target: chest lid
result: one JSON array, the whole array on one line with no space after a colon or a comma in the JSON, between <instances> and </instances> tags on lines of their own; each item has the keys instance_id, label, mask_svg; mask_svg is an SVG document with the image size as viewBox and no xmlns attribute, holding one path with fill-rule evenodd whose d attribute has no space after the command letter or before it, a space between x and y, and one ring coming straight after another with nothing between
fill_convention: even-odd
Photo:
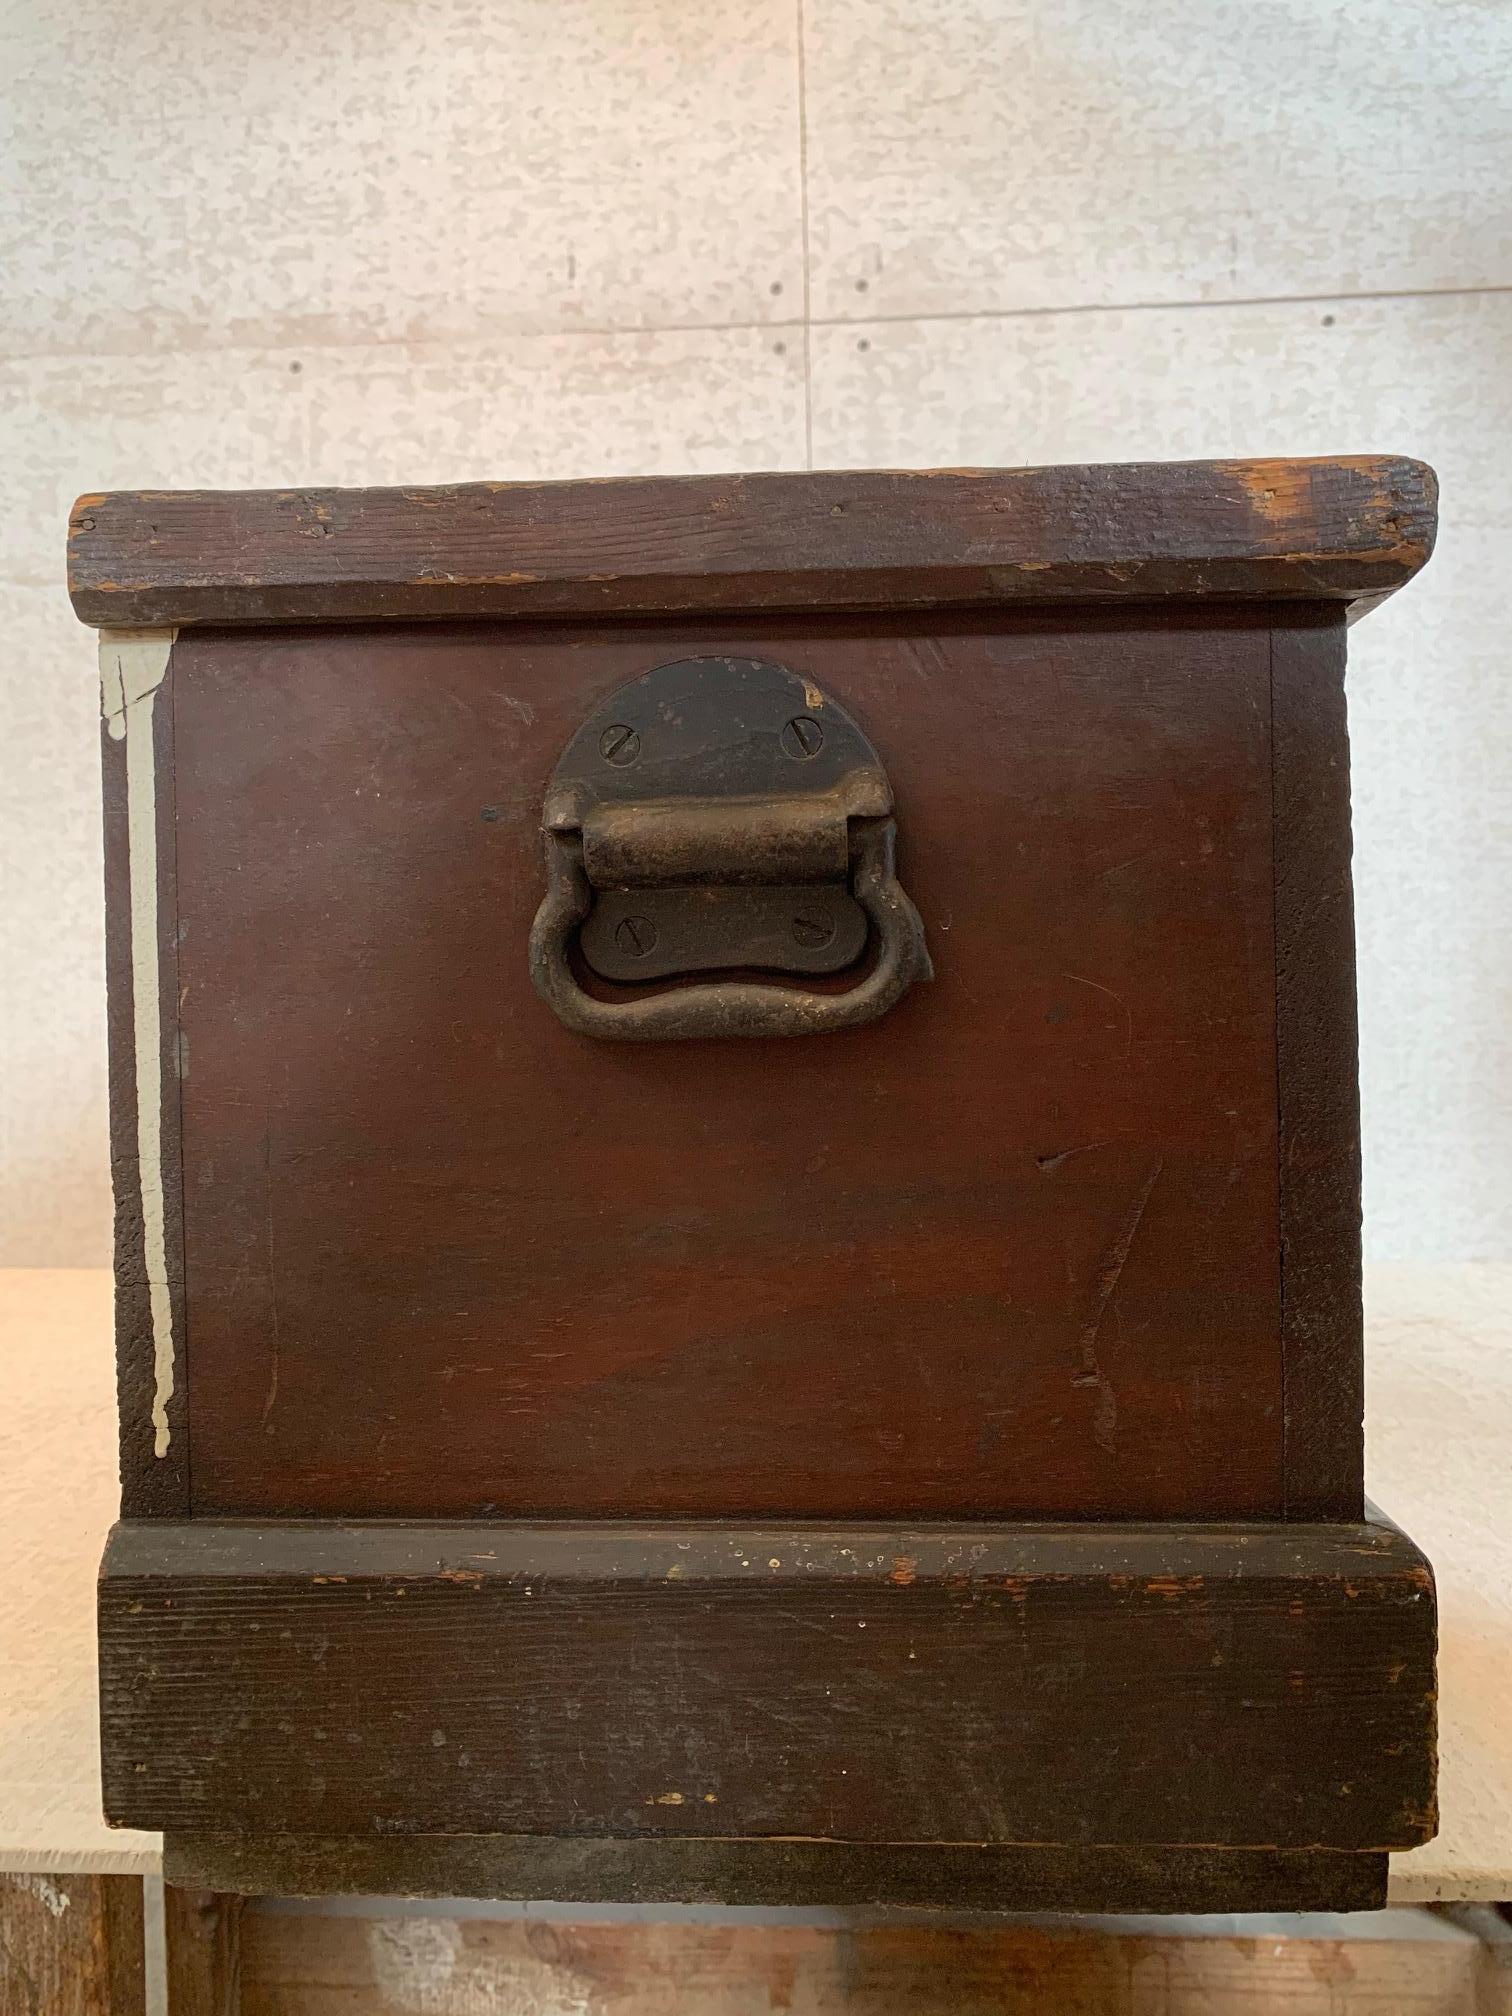
<instances>
[{"instance_id":1,"label":"chest lid","mask_svg":"<svg viewBox=\"0 0 1512 2016\"><path fill-rule=\"evenodd\" d=\"M927 472L872 471L635 478L598 482L470 484L451 488L218 492L120 492L80 497L69 520L69 585L76 613L88 624L123 627L521 617L615 617L693 612L998 606L1179 596L1372 602L1404 583L1431 553L1437 490L1431 469L1401 456L1323 460L1246 460Z\"/></svg>"}]
</instances>

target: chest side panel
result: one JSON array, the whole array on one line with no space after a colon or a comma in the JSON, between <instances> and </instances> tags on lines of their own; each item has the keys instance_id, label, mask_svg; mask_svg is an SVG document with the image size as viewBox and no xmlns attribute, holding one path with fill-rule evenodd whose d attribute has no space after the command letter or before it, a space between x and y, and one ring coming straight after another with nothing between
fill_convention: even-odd
<instances>
[{"instance_id":1,"label":"chest side panel","mask_svg":"<svg viewBox=\"0 0 1512 2016\"><path fill-rule=\"evenodd\" d=\"M1070 615L902 628L879 622L582 630L494 626L182 636L174 660L187 1342L193 1509L230 1514L1270 1515L1282 1511L1269 631L1240 619L1172 623ZM613 1046L570 1035L529 989L524 945L543 886L537 827L544 783L571 732L615 686L674 656L763 654L817 680L876 743L897 794L902 879L922 911L938 975L872 1027L808 1041Z\"/></svg>"}]
</instances>

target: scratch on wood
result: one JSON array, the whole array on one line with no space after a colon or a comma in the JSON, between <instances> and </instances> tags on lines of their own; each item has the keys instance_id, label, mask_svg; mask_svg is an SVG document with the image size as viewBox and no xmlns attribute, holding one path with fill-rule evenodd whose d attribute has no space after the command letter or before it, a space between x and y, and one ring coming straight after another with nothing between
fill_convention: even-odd
<instances>
[{"instance_id":1,"label":"scratch on wood","mask_svg":"<svg viewBox=\"0 0 1512 2016\"><path fill-rule=\"evenodd\" d=\"M101 715L110 738L125 742L134 1062L137 1117L137 1158L143 1229L143 1264L148 1287L154 1374L152 1417L155 1458L166 1457L172 1439L167 1410L174 1391L174 1345L167 1254L166 1215L162 1160L162 1031L159 956L157 816L153 712L155 697L165 677L176 631L105 632L100 637Z\"/></svg>"},{"instance_id":2,"label":"scratch on wood","mask_svg":"<svg viewBox=\"0 0 1512 2016\"><path fill-rule=\"evenodd\" d=\"M1117 1288L1154 1187L1163 1168L1163 1156L1157 1155L1099 1264L1093 1280L1091 1304L1078 1336L1080 1369L1072 1384L1097 1388L1098 1397L1093 1420L1094 1439L1105 1452L1112 1454L1117 1420L1117 1397L1098 1360L1097 1343L1103 1320Z\"/></svg>"},{"instance_id":3,"label":"scratch on wood","mask_svg":"<svg viewBox=\"0 0 1512 2016\"><path fill-rule=\"evenodd\" d=\"M265 1433L271 1433L271 1418L278 1396L281 1368L281 1343L276 1276L271 1175L271 1119L265 1107L264 1154L263 1158L265 1239L270 1315L270 1376L261 1415L261 1425Z\"/></svg>"},{"instance_id":4,"label":"scratch on wood","mask_svg":"<svg viewBox=\"0 0 1512 2016\"><path fill-rule=\"evenodd\" d=\"M1125 1047L1120 1061L1127 1061L1132 1052L1132 1015L1127 1003L1122 996L1102 983L1069 972L1063 974L1063 978L1090 988L1103 994L1117 1003L1123 1014L1125 1023Z\"/></svg>"},{"instance_id":5,"label":"scratch on wood","mask_svg":"<svg viewBox=\"0 0 1512 2016\"><path fill-rule=\"evenodd\" d=\"M949 676L949 666L948 661L937 640L929 638L904 640L904 649L922 679L927 681L936 676Z\"/></svg>"},{"instance_id":6,"label":"scratch on wood","mask_svg":"<svg viewBox=\"0 0 1512 2016\"><path fill-rule=\"evenodd\" d=\"M1088 1153L1109 1145L1108 1140L1098 1140L1059 1151L1035 1156L1036 1165L1043 1174L1051 1174L1072 1157Z\"/></svg>"}]
</instances>

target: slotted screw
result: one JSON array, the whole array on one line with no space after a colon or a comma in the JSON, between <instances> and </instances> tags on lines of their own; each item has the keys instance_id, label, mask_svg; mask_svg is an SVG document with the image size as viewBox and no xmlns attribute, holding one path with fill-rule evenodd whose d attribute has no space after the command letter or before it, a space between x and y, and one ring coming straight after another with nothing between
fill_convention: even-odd
<instances>
[{"instance_id":1,"label":"slotted screw","mask_svg":"<svg viewBox=\"0 0 1512 2016\"><path fill-rule=\"evenodd\" d=\"M824 732L819 722L807 715L788 720L781 732L781 743L785 753L795 760L808 759L817 754L824 741Z\"/></svg>"},{"instance_id":2,"label":"slotted screw","mask_svg":"<svg viewBox=\"0 0 1512 2016\"><path fill-rule=\"evenodd\" d=\"M795 941L805 948L816 949L828 943L834 935L835 926L831 919L812 914L798 916L793 920L792 935Z\"/></svg>"},{"instance_id":3,"label":"slotted screw","mask_svg":"<svg viewBox=\"0 0 1512 2016\"><path fill-rule=\"evenodd\" d=\"M633 762L639 753L640 737L634 729L625 724L614 724L603 730L599 745L601 754L605 760L616 767L623 767Z\"/></svg>"},{"instance_id":4,"label":"slotted screw","mask_svg":"<svg viewBox=\"0 0 1512 2016\"><path fill-rule=\"evenodd\" d=\"M615 930L615 940L618 947L627 957L638 958L646 956L655 946L657 939L657 931L650 919L637 916L628 916L621 919Z\"/></svg>"}]
</instances>

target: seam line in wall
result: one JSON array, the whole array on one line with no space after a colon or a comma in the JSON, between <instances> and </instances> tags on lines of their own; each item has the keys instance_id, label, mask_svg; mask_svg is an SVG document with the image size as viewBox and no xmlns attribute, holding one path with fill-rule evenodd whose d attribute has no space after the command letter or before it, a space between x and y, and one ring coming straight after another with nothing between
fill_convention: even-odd
<instances>
[{"instance_id":1,"label":"seam line in wall","mask_svg":"<svg viewBox=\"0 0 1512 2016\"><path fill-rule=\"evenodd\" d=\"M796 0L799 172L802 290L805 468L811 471L814 467L813 446L812 334L814 325L811 310L811 256L806 113L806 33L805 0Z\"/></svg>"},{"instance_id":2,"label":"seam line in wall","mask_svg":"<svg viewBox=\"0 0 1512 2016\"><path fill-rule=\"evenodd\" d=\"M144 342L139 348L0 350L0 366L45 360L63 363L79 357L99 361L247 353L281 357L335 350L458 350L498 343L502 335L521 342L552 342L564 338L619 338L685 334L729 334L940 323L1009 321L1074 316L1165 313L1197 309L1216 312L1261 307L1345 305L1378 302L1496 297L1512 294L1512 283L1453 287L1111 302L932 311L869 312L866 316L808 315L724 321L657 322L591 325L438 337L370 336L353 340L249 341L204 344L188 347Z\"/></svg>"}]
</instances>

